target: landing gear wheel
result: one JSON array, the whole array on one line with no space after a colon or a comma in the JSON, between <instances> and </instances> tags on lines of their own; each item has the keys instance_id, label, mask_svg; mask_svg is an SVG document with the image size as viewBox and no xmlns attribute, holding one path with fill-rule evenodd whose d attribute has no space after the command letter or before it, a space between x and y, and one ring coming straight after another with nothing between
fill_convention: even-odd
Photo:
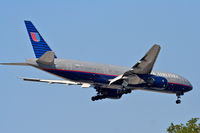
<instances>
[{"instance_id":1,"label":"landing gear wheel","mask_svg":"<svg viewBox=\"0 0 200 133\"><path fill-rule=\"evenodd\" d=\"M177 101L176 99L176 104L180 104L181 102L182 101L178 99Z\"/></svg>"},{"instance_id":2,"label":"landing gear wheel","mask_svg":"<svg viewBox=\"0 0 200 133\"><path fill-rule=\"evenodd\" d=\"M131 93L133 91L130 89L128 89L126 94Z\"/></svg>"},{"instance_id":3,"label":"landing gear wheel","mask_svg":"<svg viewBox=\"0 0 200 133\"><path fill-rule=\"evenodd\" d=\"M106 98L107 97L102 95L99 95L91 97L91 99L92 101L101 100Z\"/></svg>"},{"instance_id":4,"label":"landing gear wheel","mask_svg":"<svg viewBox=\"0 0 200 133\"><path fill-rule=\"evenodd\" d=\"M91 97L91 100L94 101L96 100L96 97Z\"/></svg>"},{"instance_id":5,"label":"landing gear wheel","mask_svg":"<svg viewBox=\"0 0 200 133\"><path fill-rule=\"evenodd\" d=\"M181 99L180 101L181 98L181 95L185 95L184 94L183 92L177 92L176 95L177 97L176 104L180 104L181 103Z\"/></svg>"}]
</instances>

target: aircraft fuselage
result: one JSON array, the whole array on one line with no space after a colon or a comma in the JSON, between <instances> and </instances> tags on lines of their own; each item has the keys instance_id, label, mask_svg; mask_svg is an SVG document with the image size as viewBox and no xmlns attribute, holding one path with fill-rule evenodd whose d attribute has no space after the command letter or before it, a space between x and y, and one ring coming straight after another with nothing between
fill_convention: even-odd
<instances>
[{"instance_id":1,"label":"aircraft fuselage","mask_svg":"<svg viewBox=\"0 0 200 133\"><path fill-rule=\"evenodd\" d=\"M55 60L55 65L51 66L47 65L40 65L35 61L38 59L30 59L26 61L33 66L40 69L65 79L77 82L81 82L98 85L102 87L107 88L117 89L122 88L122 83L116 83L109 86L109 84L110 80L122 74L131 68L126 67L118 66L103 64L99 64L95 63L78 61L74 60L56 59ZM152 70L151 74L140 75L140 77L151 78L151 77L155 80L156 78L157 82L151 84L143 81L142 80L140 84L134 84L135 78L135 76L133 80L129 79L127 88L133 90L139 90L156 91L166 93L179 93L177 92L183 93L192 90L192 86L190 82L186 79L176 74L163 72L153 71ZM163 80L166 80L164 84Z\"/></svg>"}]
</instances>

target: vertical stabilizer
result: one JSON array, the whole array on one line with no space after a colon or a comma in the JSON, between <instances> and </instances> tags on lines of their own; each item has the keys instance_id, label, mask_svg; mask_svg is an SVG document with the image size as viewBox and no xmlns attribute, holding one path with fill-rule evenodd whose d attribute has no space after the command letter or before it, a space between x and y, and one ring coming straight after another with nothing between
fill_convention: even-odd
<instances>
[{"instance_id":1,"label":"vertical stabilizer","mask_svg":"<svg viewBox=\"0 0 200 133\"><path fill-rule=\"evenodd\" d=\"M51 49L43 38L35 27L32 23L31 21L24 21L27 29L30 40L33 47L33 48L36 58L40 58L42 55L48 51L52 51ZM56 59L56 56L55 57Z\"/></svg>"}]
</instances>

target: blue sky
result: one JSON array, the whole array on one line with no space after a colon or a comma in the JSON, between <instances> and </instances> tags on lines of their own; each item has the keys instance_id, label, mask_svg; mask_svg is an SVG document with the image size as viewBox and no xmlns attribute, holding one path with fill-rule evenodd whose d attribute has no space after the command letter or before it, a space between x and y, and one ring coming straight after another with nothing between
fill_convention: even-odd
<instances>
[{"instance_id":1,"label":"blue sky","mask_svg":"<svg viewBox=\"0 0 200 133\"><path fill-rule=\"evenodd\" d=\"M200 117L199 98L200 90L199 83L200 63L199 59L200 41L200 1L196 0L191 1L183 0L168 0L164 1L156 0L137 0L103 0L99 1L95 0L59 0L55 1L45 0L37 0L31 1L23 0L13 1L1 1L0 8L1 23L0 26L1 45L0 54L0 62L22 62L26 59L35 57L24 25L23 20L31 20L41 33L52 49L56 52L58 57L63 58L126 66L131 66L135 64L154 43L161 44L162 49L154 68L156 70L176 73L182 75L190 80L194 87L193 91L186 94L182 97L182 105L175 105L176 96L174 95L141 91L134 91L131 95L126 95L120 100L106 100L94 102L90 101L90 97L95 95L95 90L91 88L85 89L76 86L54 85L21 81L18 77L30 77L52 79L59 79L56 77L30 67L8 66L0 66L0 79L1 83L0 94L0 133L38 133L91 132L100 133L104 132L117 133L143 133L150 132L159 133L164 132L171 122L178 123L184 123L192 117Z\"/></svg>"}]
</instances>

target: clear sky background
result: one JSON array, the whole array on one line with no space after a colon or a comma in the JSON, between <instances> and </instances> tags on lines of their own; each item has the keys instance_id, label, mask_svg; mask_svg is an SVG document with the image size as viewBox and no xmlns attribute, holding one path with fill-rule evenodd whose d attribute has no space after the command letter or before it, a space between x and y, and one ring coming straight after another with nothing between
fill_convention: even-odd
<instances>
[{"instance_id":1,"label":"clear sky background","mask_svg":"<svg viewBox=\"0 0 200 133\"><path fill-rule=\"evenodd\" d=\"M181 75L189 79L194 87L193 91L185 94L180 105L175 104L176 96L174 95L142 91L135 91L131 94L125 95L119 100L107 100L93 102L89 99L96 94L93 88L84 89L79 86L51 85L41 83L25 82L17 77L29 77L51 79L59 79L54 76L31 67L9 66L0 66L0 133L89 133L93 132L98 133L163 133L171 122L178 123L184 123L192 117L200 117L200 89L199 85L200 63L199 55L200 47L200 0L194 0L190 1L186 0L150 0L103 0L99 1L95 0L53 0L18 0L14 1L10 0L2 0L0 4L0 37L1 41L0 58L0 62L22 62L26 59L35 57L23 22L25 20L31 20L59 58L73 59L101 63L126 66L130 67L138 61L152 45L156 43L161 45L162 49L155 65L154 70L173 72Z\"/></svg>"}]
</instances>

